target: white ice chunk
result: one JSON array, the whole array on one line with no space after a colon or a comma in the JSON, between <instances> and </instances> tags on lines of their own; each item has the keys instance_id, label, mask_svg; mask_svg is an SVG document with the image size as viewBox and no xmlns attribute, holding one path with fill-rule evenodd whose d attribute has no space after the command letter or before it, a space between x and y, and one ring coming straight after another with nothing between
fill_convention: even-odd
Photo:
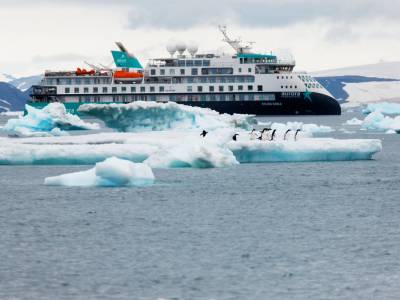
<instances>
[{"instance_id":1,"label":"white ice chunk","mask_svg":"<svg viewBox=\"0 0 400 300\"><path fill-rule=\"evenodd\" d=\"M345 125L360 125L364 122L363 121L358 119L358 118L355 117L351 119L346 121Z\"/></svg>"},{"instance_id":2,"label":"white ice chunk","mask_svg":"<svg viewBox=\"0 0 400 300\"><path fill-rule=\"evenodd\" d=\"M384 116L380 111L375 111L366 116L362 124L362 128L368 130L388 131L391 132L396 131L400 131L400 116L397 116L393 118L388 116Z\"/></svg>"},{"instance_id":3,"label":"white ice chunk","mask_svg":"<svg viewBox=\"0 0 400 300\"><path fill-rule=\"evenodd\" d=\"M170 129L191 129L195 128L208 129L212 129L224 127L237 127L249 129L252 124L256 124L256 119L250 115L234 115L222 114L207 108L194 107L175 103L174 102L162 103L151 101L137 101L127 104L85 104L79 107L79 112L101 119L107 126L124 132L155 131Z\"/></svg>"},{"instance_id":4,"label":"white ice chunk","mask_svg":"<svg viewBox=\"0 0 400 300\"><path fill-rule=\"evenodd\" d=\"M64 105L61 103L54 102L41 109L37 109L31 106L27 105L25 107L27 114L17 119L10 119L3 128L10 136L18 136L22 137L39 136L62 135L66 135L66 133L61 131L69 130L99 129L99 125L94 123L87 123L80 119L77 115L73 115L67 112Z\"/></svg>"},{"instance_id":5,"label":"white ice chunk","mask_svg":"<svg viewBox=\"0 0 400 300\"><path fill-rule=\"evenodd\" d=\"M400 103L384 102L381 102L377 103L372 103L367 105L365 109L363 109L363 114L368 114L372 112L379 111L383 114L385 114L400 115Z\"/></svg>"},{"instance_id":6,"label":"white ice chunk","mask_svg":"<svg viewBox=\"0 0 400 300\"><path fill-rule=\"evenodd\" d=\"M102 162L97 163L94 168L84 171L71 173L58 176L45 178L45 185L78 186L143 186L152 184L155 179L154 175L151 169L148 165L141 163L135 163L115 157L111 157Z\"/></svg>"}]
</instances>

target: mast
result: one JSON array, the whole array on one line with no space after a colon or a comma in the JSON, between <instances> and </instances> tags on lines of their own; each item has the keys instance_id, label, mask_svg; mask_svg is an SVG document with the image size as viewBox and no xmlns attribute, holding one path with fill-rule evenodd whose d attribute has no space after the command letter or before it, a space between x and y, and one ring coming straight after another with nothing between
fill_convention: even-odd
<instances>
[{"instance_id":1,"label":"mast","mask_svg":"<svg viewBox=\"0 0 400 300\"><path fill-rule=\"evenodd\" d=\"M219 25L218 27L224 37L223 41L227 43L235 50L237 54L250 53L251 53L251 48L252 48L250 44L252 44L253 43L249 43L249 45L243 45L241 39L236 39L234 40L229 37L227 33L227 29L226 26L223 26Z\"/></svg>"}]
</instances>

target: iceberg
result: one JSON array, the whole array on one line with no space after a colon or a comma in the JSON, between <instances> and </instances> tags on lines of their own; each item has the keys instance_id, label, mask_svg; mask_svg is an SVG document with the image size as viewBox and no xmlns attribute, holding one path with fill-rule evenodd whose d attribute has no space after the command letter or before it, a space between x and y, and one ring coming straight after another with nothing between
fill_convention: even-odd
<instances>
[{"instance_id":1,"label":"iceberg","mask_svg":"<svg viewBox=\"0 0 400 300\"><path fill-rule=\"evenodd\" d=\"M375 111L367 115L362 123L362 129L369 130L386 131L389 133L397 132L400 131L400 116L397 116L393 118L388 116L384 116L380 111Z\"/></svg>"},{"instance_id":2,"label":"iceberg","mask_svg":"<svg viewBox=\"0 0 400 300\"><path fill-rule=\"evenodd\" d=\"M224 127L234 127L248 129L257 122L254 116L236 114L232 115L226 114L222 114L207 108L194 107L175 103L176 102L161 103L150 101L137 101L127 104L84 104L79 107L79 112L100 119L109 127L122 132L156 131L172 129L191 129L195 128L208 129L212 129Z\"/></svg>"},{"instance_id":3,"label":"iceberg","mask_svg":"<svg viewBox=\"0 0 400 300\"><path fill-rule=\"evenodd\" d=\"M235 166L239 163L293 161L323 161L371 159L373 155L381 150L381 140L359 140L349 139L309 138L299 135L297 141L293 139L277 139L270 141L250 140L249 131L226 128L209 132L205 138L200 136L200 130L184 131L156 131L136 133L103 133L77 136L29 138L24 139L0 138L0 164L40 164L44 165L53 164L95 164L113 156L138 163L145 163L154 168L203 168ZM235 132L239 134L237 141L233 141L232 137Z\"/></svg>"},{"instance_id":4,"label":"iceberg","mask_svg":"<svg viewBox=\"0 0 400 300\"><path fill-rule=\"evenodd\" d=\"M345 125L360 125L364 122L363 121L358 119L358 118L355 117L351 119L346 121L344 124Z\"/></svg>"},{"instance_id":5,"label":"iceberg","mask_svg":"<svg viewBox=\"0 0 400 300\"><path fill-rule=\"evenodd\" d=\"M28 105L25 106L26 111L26 115L16 119L9 119L3 129L11 136L25 137L38 136L67 135L67 133L63 130L84 130L99 129L99 125L94 123L86 123L77 116L66 112L65 106L61 103L55 102L49 104L41 110Z\"/></svg>"},{"instance_id":6,"label":"iceberg","mask_svg":"<svg viewBox=\"0 0 400 300\"><path fill-rule=\"evenodd\" d=\"M307 138L299 141L285 141L263 142L256 141L244 142L229 142L228 146L240 163L254 163L277 162L295 162L318 161L340 161L369 160L373 158L371 157L382 149L382 145L380 140L369 140L355 139L343 140L328 138Z\"/></svg>"},{"instance_id":7,"label":"iceberg","mask_svg":"<svg viewBox=\"0 0 400 300\"><path fill-rule=\"evenodd\" d=\"M145 186L153 184L155 178L151 168L147 165L142 163L135 163L115 157L111 157L102 162L96 163L95 167L86 171L77 172L51 177L45 178L45 185L79 186L83 187L98 186L116 187L117 186Z\"/></svg>"},{"instance_id":8,"label":"iceberg","mask_svg":"<svg viewBox=\"0 0 400 300\"><path fill-rule=\"evenodd\" d=\"M400 103L384 102L381 102L377 103L372 103L367 105L362 111L365 114L369 114L373 112L378 111L384 114L400 115Z\"/></svg>"}]
</instances>

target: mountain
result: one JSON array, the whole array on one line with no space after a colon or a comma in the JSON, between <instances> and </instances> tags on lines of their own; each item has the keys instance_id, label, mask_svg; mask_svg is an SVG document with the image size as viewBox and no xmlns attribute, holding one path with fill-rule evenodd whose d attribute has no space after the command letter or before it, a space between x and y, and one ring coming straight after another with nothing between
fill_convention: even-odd
<instances>
[{"instance_id":1,"label":"mountain","mask_svg":"<svg viewBox=\"0 0 400 300\"><path fill-rule=\"evenodd\" d=\"M16 79L16 78L11 75L3 73L0 73L0 82L9 82Z\"/></svg>"},{"instance_id":2,"label":"mountain","mask_svg":"<svg viewBox=\"0 0 400 300\"><path fill-rule=\"evenodd\" d=\"M26 102L31 98L25 94L21 91L12 85L8 83L4 82L0 82L0 112L3 111L20 111L24 109L24 106Z\"/></svg>"},{"instance_id":3,"label":"mountain","mask_svg":"<svg viewBox=\"0 0 400 300\"><path fill-rule=\"evenodd\" d=\"M339 101L351 105L359 105L363 103L385 101L400 102L400 62L381 62L381 63L328 70L310 73Z\"/></svg>"},{"instance_id":4,"label":"mountain","mask_svg":"<svg viewBox=\"0 0 400 300\"><path fill-rule=\"evenodd\" d=\"M43 77L43 75L35 75L31 76L23 77L19 78L15 78L7 83L11 84L20 90L24 92L30 89L32 85L35 85L39 83Z\"/></svg>"}]
</instances>

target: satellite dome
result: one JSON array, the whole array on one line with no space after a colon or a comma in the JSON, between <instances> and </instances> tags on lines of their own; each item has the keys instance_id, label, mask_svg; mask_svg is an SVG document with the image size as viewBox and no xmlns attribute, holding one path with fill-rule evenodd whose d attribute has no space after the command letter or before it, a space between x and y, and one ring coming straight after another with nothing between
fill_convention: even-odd
<instances>
[{"instance_id":1,"label":"satellite dome","mask_svg":"<svg viewBox=\"0 0 400 300\"><path fill-rule=\"evenodd\" d=\"M186 48L186 44L184 42L180 41L176 43L176 48L180 55L183 55L184 51L185 53Z\"/></svg>"},{"instance_id":2,"label":"satellite dome","mask_svg":"<svg viewBox=\"0 0 400 300\"><path fill-rule=\"evenodd\" d=\"M170 54L172 58L173 56L177 50L177 45L176 41L169 41L166 47L167 50Z\"/></svg>"},{"instance_id":3,"label":"satellite dome","mask_svg":"<svg viewBox=\"0 0 400 300\"><path fill-rule=\"evenodd\" d=\"M192 57L194 57L198 50L198 46L197 43L193 42L190 42L187 47L188 52L190 53Z\"/></svg>"}]
</instances>

